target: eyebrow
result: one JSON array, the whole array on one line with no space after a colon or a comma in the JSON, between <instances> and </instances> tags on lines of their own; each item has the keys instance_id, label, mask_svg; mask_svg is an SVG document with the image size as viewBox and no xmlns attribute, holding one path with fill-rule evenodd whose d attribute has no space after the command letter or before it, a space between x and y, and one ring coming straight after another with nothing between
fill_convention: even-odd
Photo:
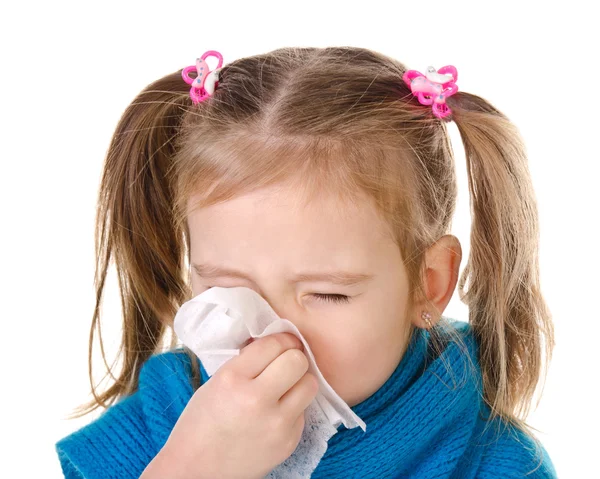
<instances>
[{"instance_id":1,"label":"eyebrow","mask_svg":"<svg viewBox=\"0 0 600 479\"><path fill-rule=\"evenodd\" d=\"M371 280L375 276L372 274L360 273L356 273L345 271L330 271L326 272L303 272L295 275L291 280L297 282L323 281L343 286L350 286ZM206 263L192 264L192 265L197 274L204 278L231 277L236 277L252 281L244 272L233 269L225 268Z\"/></svg>"}]
</instances>

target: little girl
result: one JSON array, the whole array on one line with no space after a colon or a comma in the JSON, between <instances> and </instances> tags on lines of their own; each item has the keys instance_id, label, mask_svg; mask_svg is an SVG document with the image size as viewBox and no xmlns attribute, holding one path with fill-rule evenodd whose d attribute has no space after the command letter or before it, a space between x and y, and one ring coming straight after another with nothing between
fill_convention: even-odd
<instances>
[{"instance_id":1,"label":"little girl","mask_svg":"<svg viewBox=\"0 0 600 479\"><path fill-rule=\"evenodd\" d=\"M459 91L455 66L419 72L374 51L351 47L326 48L285 48L223 64L220 53L208 50L194 65L165 76L144 89L122 115L108 151L99 196L97 227L97 299L90 335L90 374L94 330L100 331L100 302L111 255L116 263L123 306L122 367L111 386L101 393L92 385L93 400L77 409L79 417L101 406L107 408L98 419L56 443L63 474L70 478L263 478L295 451L304 428L304 411L319 391L298 339L284 332L253 341L209 378L199 359L173 334L173 317L183 303L212 287L249 287L262 295L280 316L292 322L304 336L326 381L367 425L368 430L339 428L310 478L556 478L552 461L525 421L543 367L550 359L554 343L552 319L540 290L538 271L538 213L523 143L517 128L497 109L479 96ZM472 215L471 250L460 278L461 246L450 232L457 193L455 166L445 122L455 121L465 147ZM468 323L442 316L458 283L461 300L469 306ZM216 56L219 65L211 71L206 59Z\"/></svg>"}]
</instances>

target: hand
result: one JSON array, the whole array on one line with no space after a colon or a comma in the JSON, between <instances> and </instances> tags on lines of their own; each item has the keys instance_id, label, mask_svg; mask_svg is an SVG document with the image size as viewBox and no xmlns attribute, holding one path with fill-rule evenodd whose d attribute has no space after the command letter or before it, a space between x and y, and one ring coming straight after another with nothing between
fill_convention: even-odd
<instances>
[{"instance_id":1,"label":"hand","mask_svg":"<svg viewBox=\"0 0 600 479\"><path fill-rule=\"evenodd\" d=\"M262 478L291 455L299 443L304 426L304 411L316 396L318 391L318 383L314 375L307 372L309 364L301 341L290 333L278 333L253 341L241 350L239 355L226 362L212 377L195 392L176 423L166 444L159 454L163 467L167 464L171 465L173 476L192 479L208 478L235 479Z\"/></svg>"}]
</instances>

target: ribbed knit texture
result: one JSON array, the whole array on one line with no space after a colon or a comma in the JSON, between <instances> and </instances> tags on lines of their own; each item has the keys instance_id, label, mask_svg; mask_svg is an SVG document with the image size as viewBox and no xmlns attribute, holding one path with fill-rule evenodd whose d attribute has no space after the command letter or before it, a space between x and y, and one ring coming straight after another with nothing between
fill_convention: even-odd
<instances>
[{"instance_id":1,"label":"ribbed knit texture","mask_svg":"<svg viewBox=\"0 0 600 479\"><path fill-rule=\"evenodd\" d=\"M477 357L477 345L469 323L449 320L463 338L468 349L464 352L456 342L446 340L442 355L435 357L427 330L417 329L400 363L392 375L376 393L351 409L367 423L367 432L357 428L348 430L342 425L328 443L328 449L312 475L314 479L357 478L363 479L400 478L452 478L456 479L523 478L557 478L552 462L543 446L536 450L535 444L528 436L498 419L486 423L489 410L481 398L481 374ZM58 442L55 447L66 478L137 478L165 443L180 414L193 394L188 378L191 371L188 357L179 350L152 356L144 365L140 374L139 390L111 407L96 420ZM210 379L200 363L203 383ZM469 357L476 368L471 369Z\"/></svg>"}]
</instances>

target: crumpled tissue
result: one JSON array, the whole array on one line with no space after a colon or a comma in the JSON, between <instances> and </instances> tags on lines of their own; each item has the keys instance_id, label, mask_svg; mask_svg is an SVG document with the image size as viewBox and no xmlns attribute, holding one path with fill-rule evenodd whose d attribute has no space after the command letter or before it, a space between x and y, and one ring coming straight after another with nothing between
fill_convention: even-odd
<instances>
[{"instance_id":1,"label":"crumpled tissue","mask_svg":"<svg viewBox=\"0 0 600 479\"><path fill-rule=\"evenodd\" d=\"M293 453L265 477L269 479L300 479L309 478L327 450L327 441L338 432L337 428L342 423L349 429L359 426L366 432L366 424L350 408L326 381L318 368L313 354L308 344L294 324L287 319L279 318L266 300L252 289L244 287L227 288L213 287L196 296L182 305L176 314L174 321L174 329L180 341L197 355L209 376L213 375L226 361L239 354L240 350L251 337L256 339L282 332L287 332L295 335L302 341L309 363L308 371L318 379L319 390L315 398L305 410L305 424L300 442Z\"/></svg>"}]
</instances>

